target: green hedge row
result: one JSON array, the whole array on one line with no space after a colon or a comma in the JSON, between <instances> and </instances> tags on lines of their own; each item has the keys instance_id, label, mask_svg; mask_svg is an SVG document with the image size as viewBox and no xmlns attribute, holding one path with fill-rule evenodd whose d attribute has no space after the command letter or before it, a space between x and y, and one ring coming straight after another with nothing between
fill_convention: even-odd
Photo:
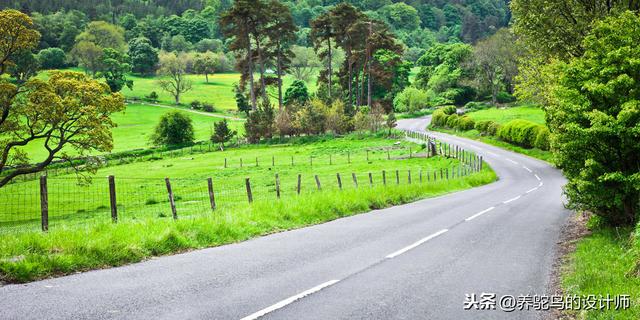
<instances>
[{"instance_id":1,"label":"green hedge row","mask_svg":"<svg viewBox=\"0 0 640 320\"><path fill-rule=\"evenodd\" d=\"M451 106L436 110L432 115L432 120L431 122L434 127L440 127L460 130L465 131L475 129L483 135L496 136L505 141L527 148L537 148L543 150L549 150L549 131L547 127L527 120L517 119L511 121L503 125L490 120L476 122L468 116L457 116L455 107Z\"/></svg>"}]
</instances>

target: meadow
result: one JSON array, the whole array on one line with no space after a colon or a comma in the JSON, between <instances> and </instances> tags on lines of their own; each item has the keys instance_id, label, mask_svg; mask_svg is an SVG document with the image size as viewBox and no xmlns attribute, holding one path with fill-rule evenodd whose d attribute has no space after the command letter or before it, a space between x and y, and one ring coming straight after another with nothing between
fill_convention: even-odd
<instances>
[{"instance_id":1,"label":"meadow","mask_svg":"<svg viewBox=\"0 0 640 320\"><path fill-rule=\"evenodd\" d=\"M468 113L466 114L477 122L480 121L490 120L498 123L503 124L515 119L522 119L534 122L540 124L546 124L544 111L540 107L533 105L522 105L520 106L502 108L491 108Z\"/></svg>"}]
</instances>

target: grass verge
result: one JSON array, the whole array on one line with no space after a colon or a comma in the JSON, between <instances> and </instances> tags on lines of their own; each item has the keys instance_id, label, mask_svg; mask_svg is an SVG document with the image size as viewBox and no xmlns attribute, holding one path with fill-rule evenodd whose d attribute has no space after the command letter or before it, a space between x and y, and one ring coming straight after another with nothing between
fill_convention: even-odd
<instances>
[{"instance_id":1,"label":"grass verge","mask_svg":"<svg viewBox=\"0 0 640 320\"><path fill-rule=\"evenodd\" d=\"M552 151L546 151L535 148L528 149L505 142L496 137L490 136L483 136L476 130L463 131L448 129L430 127L429 130L455 135L479 141L505 149L519 153L548 162L549 164L554 164Z\"/></svg>"},{"instance_id":2,"label":"grass verge","mask_svg":"<svg viewBox=\"0 0 640 320\"><path fill-rule=\"evenodd\" d=\"M570 255L567 263L563 268L561 283L566 295L608 295L612 296L626 294L631 296L631 308L624 310L584 310L571 313L569 315L578 319L640 319L640 280L638 266L640 262L640 228L635 231L631 228L623 229L617 229L609 227L595 227L591 234L578 241L575 252Z\"/></svg>"},{"instance_id":3,"label":"grass verge","mask_svg":"<svg viewBox=\"0 0 640 320\"><path fill-rule=\"evenodd\" d=\"M321 192L281 201L257 201L252 204L223 208L210 215L174 221L170 219L145 219L119 224L104 223L83 227L61 227L47 233L33 232L0 235L0 281L11 282L25 282L87 270L111 267L142 261L150 257L170 254L242 241L258 236L316 224L367 211L410 202L420 199L478 186L495 181L497 175L486 166L483 171L460 179L419 184L366 187L350 190Z\"/></svg>"}]
</instances>

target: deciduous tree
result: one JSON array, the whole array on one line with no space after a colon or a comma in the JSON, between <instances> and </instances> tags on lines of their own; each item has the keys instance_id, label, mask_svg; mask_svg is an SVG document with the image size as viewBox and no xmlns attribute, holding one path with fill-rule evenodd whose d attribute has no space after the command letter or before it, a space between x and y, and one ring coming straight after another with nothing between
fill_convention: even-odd
<instances>
[{"instance_id":1,"label":"deciduous tree","mask_svg":"<svg viewBox=\"0 0 640 320\"><path fill-rule=\"evenodd\" d=\"M186 65L183 59L182 59L174 53L165 53L159 56L160 66L158 73L161 77L158 81L158 85L173 96L176 104L180 104L180 96L184 93L192 89L192 82L187 78Z\"/></svg>"}]
</instances>

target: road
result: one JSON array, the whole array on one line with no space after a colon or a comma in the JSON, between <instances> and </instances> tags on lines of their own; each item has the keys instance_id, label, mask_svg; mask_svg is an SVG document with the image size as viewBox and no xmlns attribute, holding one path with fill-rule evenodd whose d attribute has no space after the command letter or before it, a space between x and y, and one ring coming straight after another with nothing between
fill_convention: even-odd
<instances>
[{"instance_id":1,"label":"road","mask_svg":"<svg viewBox=\"0 0 640 320\"><path fill-rule=\"evenodd\" d=\"M160 258L123 267L95 271L21 285L10 285L0 288L0 319L255 319L261 316L265 319L535 319L542 315L532 311L519 311L515 314L497 310L464 310L465 294L495 293L499 296L506 295L545 294L550 277L556 243L569 212L563 208L561 188L565 181L560 172L543 162L471 140L435 133L440 139L480 153L499 176L499 181L488 185L418 202L345 218L319 225L257 238L250 241ZM422 130L429 119L399 120L399 128Z\"/></svg>"}]
</instances>

